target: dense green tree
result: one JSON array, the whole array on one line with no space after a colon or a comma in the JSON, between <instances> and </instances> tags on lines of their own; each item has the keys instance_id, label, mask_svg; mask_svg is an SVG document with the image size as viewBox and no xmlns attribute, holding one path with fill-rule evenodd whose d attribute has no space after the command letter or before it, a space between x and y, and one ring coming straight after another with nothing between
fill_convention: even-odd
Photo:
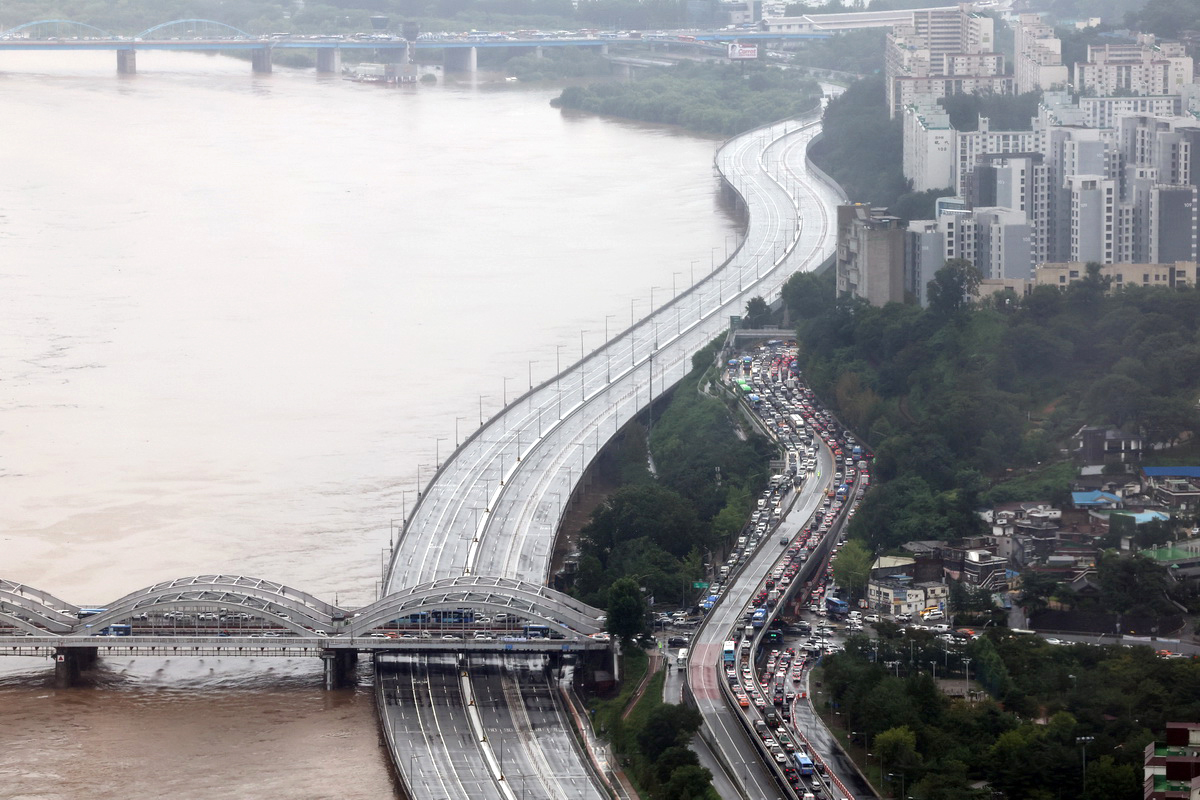
<instances>
[{"instance_id":1,"label":"dense green tree","mask_svg":"<svg viewBox=\"0 0 1200 800\"><path fill-rule=\"evenodd\" d=\"M612 635L627 643L631 641L646 629L647 606L643 595L637 582L630 578L620 578L609 587L607 609L608 614L607 629Z\"/></svg>"},{"instance_id":2,"label":"dense green tree","mask_svg":"<svg viewBox=\"0 0 1200 800\"><path fill-rule=\"evenodd\" d=\"M865 596L866 583L869 576L873 561L871 552L858 540L849 540L839 551L837 557L833 562L834 572L834 577L838 585L850 589L852 598Z\"/></svg>"},{"instance_id":3,"label":"dense green tree","mask_svg":"<svg viewBox=\"0 0 1200 800\"><path fill-rule=\"evenodd\" d=\"M654 708L638 735L637 740L641 754L652 762L656 761L671 748L686 747L694 734L698 731L702 721L700 712L686 705L664 704Z\"/></svg>"},{"instance_id":4,"label":"dense green tree","mask_svg":"<svg viewBox=\"0 0 1200 800\"><path fill-rule=\"evenodd\" d=\"M930 311L937 316L944 318L952 316L969 305L971 296L976 293L982 276L974 265L963 259L950 259L935 274L934 278L929 282L927 291Z\"/></svg>"}]
</instances>

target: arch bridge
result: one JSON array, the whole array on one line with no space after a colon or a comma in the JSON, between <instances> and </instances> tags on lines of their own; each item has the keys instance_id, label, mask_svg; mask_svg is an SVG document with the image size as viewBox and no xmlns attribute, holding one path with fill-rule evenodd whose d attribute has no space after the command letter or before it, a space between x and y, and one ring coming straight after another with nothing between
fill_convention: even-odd
<instances>
[{"instance_id":1,"label":"arch bridge","mask_svg":"<svg viewBox=\"0 0 1200 800\"><path fill-rule=\"evenodd\" d=\"M326 683L332 687L350 679L358 652L506 652L559 653L608 648L602 612L553 589L517 580L484 576L461 576L403 589L359 610L346 609L284 584L241 575L211 574L172 579L132 592L102 607L77 606L22 583L0 579L0 655L55 656L60 684L69 685L100 653L130 655L309 656L326 658Z\"/></svg>"}]
</instances>

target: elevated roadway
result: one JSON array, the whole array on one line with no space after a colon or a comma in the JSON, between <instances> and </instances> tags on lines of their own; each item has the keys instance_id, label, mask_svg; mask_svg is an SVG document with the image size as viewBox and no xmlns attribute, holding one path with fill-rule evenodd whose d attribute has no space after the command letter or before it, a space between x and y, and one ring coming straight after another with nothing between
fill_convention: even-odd
<instances>
[{"instance_id":1,"label":"elevated roadway","mask_svg":"<svg viewBox=\"0 0 1200 800\"><path fill-rule=\"evenodd\" d=\"M559 520L586 468L611 435L690 371L692 355L719 335L754 295L772 299L792 272L815 267L832 252L835 233L832 218L833 189L809 174L804 156L806 143L820 130L816 115L811 120L778 123L733 139L717 151L715 166L746 203L749 220L743 242L721 268L674 296L660 288L661 307L555 377L515 400L460 446L435 475L407 521L390 563L387 590L459 575L497 575L537 583L546 582ZM395 691L429 699L422 703L395 702L386 690L382 699L385 729L395 732L393 760L410 790L417 797L515 798L522 789L526 797L597 798L605 796L593 780L557 777L586 775L584 756L575 747L559 748L569 722L559 708L548 710L541 726L520 709L528 704L510 693L507 712L494 711L506 724L490 735L475 710L490 662L466 657L457 663L459 682L439 679L444 662L400 656L380 663ZM528 690L554 690L555 676L525 671ZM405 753L428 752L440 769L418 768ZM522 787L507 780L510 772L537 777Z\"/></svg>"}]
</instances>

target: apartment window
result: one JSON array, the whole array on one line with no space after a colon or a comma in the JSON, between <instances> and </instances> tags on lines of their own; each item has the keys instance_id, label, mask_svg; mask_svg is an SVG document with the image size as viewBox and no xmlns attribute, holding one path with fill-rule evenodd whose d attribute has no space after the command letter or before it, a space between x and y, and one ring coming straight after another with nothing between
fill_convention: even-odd
<instances>
[{"instance_id":1,"label":"apartment window","mask_svg":"<svg viewBox=\"0 0 1200 800\"><path fill-rule=\"evenodd\" d=\"M1143 283L1148 285L1149 281L1149 277L1150 277L1148 273L1144 273L1146 274L1143 274Z\"/></svg>"},{"instance_id":2,"label":"apartment window","mask_svg":"<svg viewBox=\"0 0 1200 800\"><path fill-rule=\"evenodd\" d=\"M1062 284L1066 284L1067 280L1066 276L1060 275L1059 278L1059 283Z\"/></svg>"},{"instance_id":3,"label":"apartment window","mask_svg":"<svg viewBox=\"0 0 1200 800\"><path fill-rule=\"evenodd\" d=\"M1078 270L1070 270L1069 275L1071 279L1078 279L1080 274Z\"/></svg>"}]
</instances>

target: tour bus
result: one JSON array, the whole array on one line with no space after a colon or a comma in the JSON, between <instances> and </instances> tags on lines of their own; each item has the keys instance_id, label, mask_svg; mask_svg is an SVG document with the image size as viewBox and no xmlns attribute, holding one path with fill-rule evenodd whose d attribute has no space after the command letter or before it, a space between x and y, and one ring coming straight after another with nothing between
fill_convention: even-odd
<instances>
[{"instance_id":1,"label":"tour bus","mask_svg":"<svg viewBox=\"0 0 1200 800\"><path fill-rule=\"evenodd\" d=\"M686 668L687 664L689 650L686 648L681 648L678 652L676 658L676 665L678 669L682 669Z\"/></svg>"}]
</instances>

